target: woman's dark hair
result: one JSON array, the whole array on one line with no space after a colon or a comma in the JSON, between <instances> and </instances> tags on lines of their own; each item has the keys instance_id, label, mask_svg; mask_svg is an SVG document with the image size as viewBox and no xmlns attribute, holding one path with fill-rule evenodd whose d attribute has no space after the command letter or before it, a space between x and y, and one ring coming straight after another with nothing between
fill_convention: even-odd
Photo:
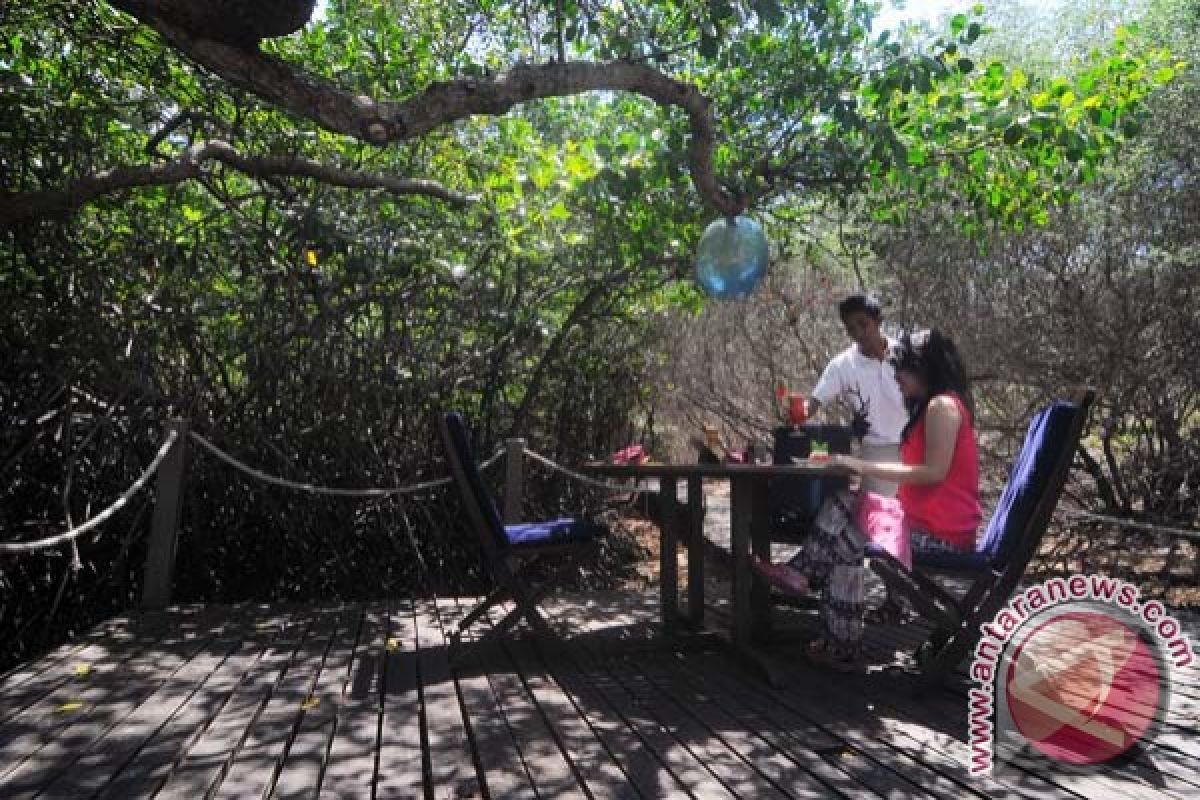
<instances>
[{"instance_id":1,"label":"woman's dark hair","mask_svg":"<svg viewBox=\"0 0 1200 800\"><path fill-rule=\"evenodd\" d=\"M931 398L940 394L951 392L959 396L973 419L974 406L965 369L957 349L952 341L935 328L903 334L889 356L889 360L895 369L908 371L918 376L928 388L927 395L919 400L906 400L910 416L902 433L902 439L906 439L912 429L924 413Z\"/></svg>"}]
</instances>

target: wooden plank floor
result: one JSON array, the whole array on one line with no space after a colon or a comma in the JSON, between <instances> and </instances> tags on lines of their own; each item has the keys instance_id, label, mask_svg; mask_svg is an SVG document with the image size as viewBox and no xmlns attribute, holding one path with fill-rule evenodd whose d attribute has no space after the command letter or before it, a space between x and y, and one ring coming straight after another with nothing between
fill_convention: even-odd
<instances>
[{"instance_id":1,"label":"wooden plank floor","mask_svg":"<svg viewBox=\"0 0 1200 800\"><path fill-rule=\"evenodd\" d=\"M868 645L875 666L867 675L845 676L813 671L786 645L773 652L792 676L784 688L772 689L753 677L712 640L668 641L659 636L654 592L557 597L546 605L556 625L572 633L563 643L519 638L481 645L470 642L450 659L446 638L471 602L447 599L355 605L337 608L212 606L117 618L0 680L0 798L261 798L272 797L391 798L785 798L1101 798L1200 798L1200 684L1192 678L1178 682L1176 707L1155 746L1133 764L1083 776L1023 773L980 779L968 776L964 690L951 687L915 701L907 692L913 676L902 669L919 629L872 628ZM811 612L784 611L792 624L810 624Z\"/></svg>"}]
</instances>

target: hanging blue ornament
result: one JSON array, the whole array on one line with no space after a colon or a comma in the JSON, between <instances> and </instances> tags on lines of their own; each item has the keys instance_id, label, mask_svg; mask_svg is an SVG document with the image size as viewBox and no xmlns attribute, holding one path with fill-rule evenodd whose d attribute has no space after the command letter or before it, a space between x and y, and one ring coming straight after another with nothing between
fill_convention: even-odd
<instances>
[{"instance_id":1,"label":"hanging blue ornament","mask_svg":"<svg viewBox=\"0 0 1200 800\"><path fill-rule=\"evenodd\" d=\"M757 286L765 275L768 261L768 246L767 239L760 225L749 217L739 216L732 218L718 218L707 227L699 242L696 264L696 276L699 283L708 294L720 299L741 299L747 297Z\"/></svg>"}]
</instances>

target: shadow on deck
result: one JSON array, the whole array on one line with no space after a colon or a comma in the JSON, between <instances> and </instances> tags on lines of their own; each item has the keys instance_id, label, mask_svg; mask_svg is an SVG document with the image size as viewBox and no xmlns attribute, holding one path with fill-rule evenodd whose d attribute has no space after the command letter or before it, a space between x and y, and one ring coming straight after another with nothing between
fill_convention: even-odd
<instances>
[{"instance_id":1,"label":"shadow on deck","mask_svg":"<svg viewBox=\"0 0 1200 800\"><path fill-rule=\"evenodd\" d=\"M449 600L318 609L304 607L212 606L117 618L0 680L0 797L333 797L337 798L556 797L1136 797L1199 797L1196 683L1180 682L1174 710L1155 747L1132 764L1084 775L1004 774L979 779L969 776L965 692L957 686L914 700L904 654L918 634L891 627L874 629L868 643L874 666L867 676L835 675L808 668L796 648L781 644L772 653L790 672L787 686L775 690L750 676L712 638L666 639L659 635L654 592L559 596L546 607L557 626L572 632L564 644L517 637L498 644L463 647L450 662L445 635L470 604ZM808 611L790 610L791 623L811 624Z\"/></svg>"}]
</instances>

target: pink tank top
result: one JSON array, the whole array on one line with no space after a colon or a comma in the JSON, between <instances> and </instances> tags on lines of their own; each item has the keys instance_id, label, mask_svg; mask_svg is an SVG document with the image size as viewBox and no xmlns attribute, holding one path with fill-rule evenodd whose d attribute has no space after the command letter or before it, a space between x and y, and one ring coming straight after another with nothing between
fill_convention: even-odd
<instances>
[{"instance_id":1,"label":"pink tank top","mask_svg":"<svg viewBox=\"0 0 1200 800\"><path fill-rule=\"evenodd\" d=\"M949 470L941 483L926 485L901 484L897 495L910 527L926 531L962 551L974 550L976 533L982 519L979 497L979 480L977 446L971 415L962 400L955 394L946 394L954 400L963 419L957 434ZM926 419L924 413L901 444L901 462L907 465L925 464Z\"/></svg>"}]
</instances>

